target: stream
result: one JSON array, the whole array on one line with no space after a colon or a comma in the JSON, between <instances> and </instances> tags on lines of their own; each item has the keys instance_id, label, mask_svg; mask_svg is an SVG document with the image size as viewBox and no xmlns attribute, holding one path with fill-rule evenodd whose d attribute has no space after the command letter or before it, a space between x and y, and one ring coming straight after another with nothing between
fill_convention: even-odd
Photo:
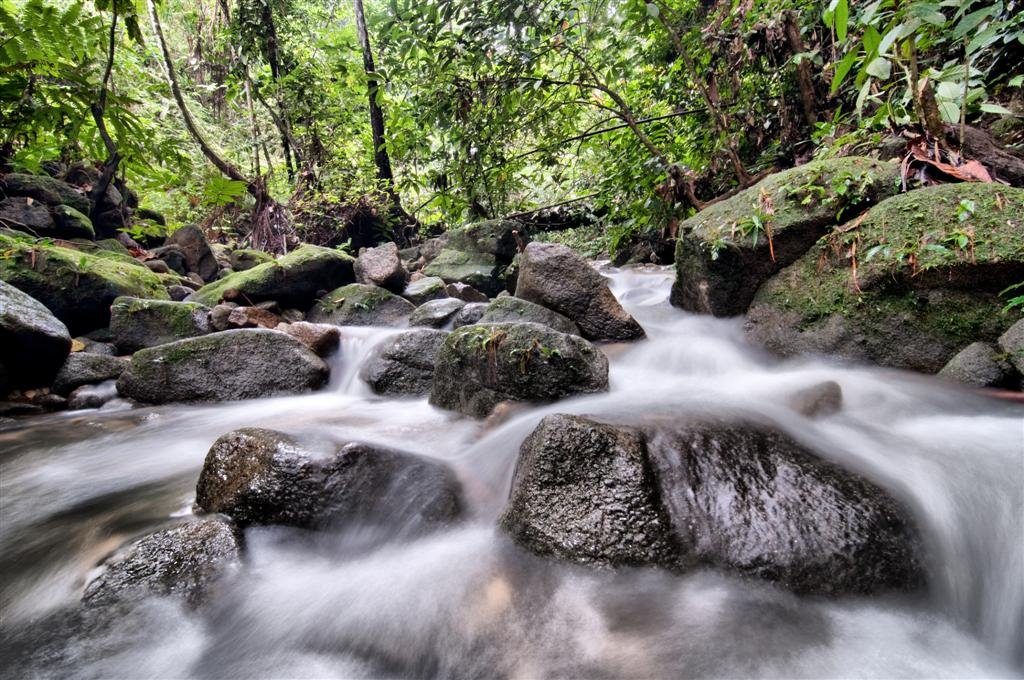
<instances>
[{"instance_id":1,"label":"stream","mask_svg":"<svg viewBox=\"0 0 1024 680\"><path fill-rule=\"evenodd\" d=\"M647 330L647 341L609 347L611 392L517 411L502 424L487 424L434 409L425 401L376 398L358 378L358 367L376 343L396 330L344 328L329 387L314 394L221 404L130 409L116 406L33 418L0 433L0 677L222 678L547 677L621 678L744 677L1022 677L1024 666L1024 410L922 376L809 359L781 362L743 344L741 321L690 315L667 305L673 268L607 269L616 296ZM507 496L519 445L546 413L573 413L635 418L734 411L758 413L808 447L879 484L910 508L926 540L929 587L925 593L839 598L800 597L765 583L710 569L677 574L654 569L598 571L538 558L521 550L494 528ZM190 513L197 478L209 445L223 433L246 425L277 429L305 437L373 442L445 460L457 471L472 509L471 520L426 537L395 539L377 529L350 528L339 534L272 527L246 529L247 564L228 592L200 613L157 598L100 625L83 623L72 613L92 568L125 541ZM843 387L843 409L833 416L812 420L785 408L783 395L831 379Z\"/></svg>"}]
</instances>

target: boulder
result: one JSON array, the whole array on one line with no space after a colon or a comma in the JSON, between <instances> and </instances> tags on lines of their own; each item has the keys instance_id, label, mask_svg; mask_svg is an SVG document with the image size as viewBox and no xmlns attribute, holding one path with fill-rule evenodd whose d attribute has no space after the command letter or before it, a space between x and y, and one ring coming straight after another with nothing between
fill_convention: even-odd
<instances>
[{"instance_id":1,"label":"boulder","mask_svg":"<svg viewBox=\"0 0 1024 680\"><path fill-rule=\"evenodd\" d=\"M67 408L71 410L92 409L99 408L118 397L115 380L111 380L96 384L83 385L73 390L68 396Z\"/></svg>"},{"instance_id":2,"label":"boulder","mask_svg":"<svg viewBox=\"0 0 1024 680\"><path fill-rule=\"evenodd\" d=\"M1020 383L1020 375L993 345L983 342L976 342L969 345L954 356L938 373L939 377L974 387L989 388L1003 388L1018 387Z\"/></svg>"},{"instance_id":3,"label":"boulder","mask_svg":"<svg viewBox=\"0 0 1024 680\"><path fill-rule=\"evenodd\" d=\"M228 330L231 327L229 321L231 312L240 305L232 302L225 302L214 306L210 311L209 318L212 329L216 331Z\"/></svg>"},{"instance_id":4,"label":"boulder","mask_svg":"<svg viewBox=\"0 0 1024 680\"><path fill-rule=\"evenodd\" d=\"M488 295L494 295L504 287L502 278L503 266L499 265L494 255L487 253L468 252L445 248L428 264L422 270L427 277L439 277L446 283L461 283L466 284Z\"/></svg>"},{"instance_id":5,"label":"boulder","mask_svg":"<svg viewBox=\"0 0 1024 680\"><path fill-rule=\"evenodd\" d=\"M240 329L220 332L144 349L135 353L128 367L118 380L118 393L128 398L149 403L220 401L247 399L280 394L300 393L318 388L326 382L329 372L327 365L302 343L286 334L266 329Z\"/></svg>"},{"instance_id":6,"label":"boulder","mask_svg":"<svg viewBox=\"0 0 1024 680\"><path fill-rule=\"evenodd\" d=\"M417 329L404 332L387 339L375 348L371 356L361 367L360 376L376 394L425 396L430 393L432 384L436 359L441 346L448 334L444 331L429 329Z\"/></svg>"},{"instance_id":7,"label":"boulder","mask_svg":"<svg viewBox=\"0 0 1024 680\"><path fill-rule=\"evenodd\" d=\"M464 283L457 282L451 283L444 287L448 296L470 302L486 302L490 299L484 294L472 287Z\"/></svg>"},{"instance_id":8,"label":"boulder","mask_svg":"<svg viewBox=\"0 0 1024 680\"><path fill-rule=\"evenodd\" d=\"M76 352L69 355L57 375L53 383L52 390L58 394L67 396L80 386L94 384L118 378L127 366L128 360L124 358L84 352Z\"/></svg>"},{"instance_id":9,"label":"boulder","mask_svg":"<svg viewBox=\"0 0 1024 680\"><path fill-rule=\"evenodd\" d=\"M321 291L329 291L354 280L352 257L338 250L309 245L303 245L275 261L261 264L244 271L233 273L222 279L204 286L193 294L192 300L212 307L224 299L239 299L250 304L276 299L283 307L309 308Z\"/></svg>"},{"instance_id":10,"label":"boulder","mask_svg":"<svg viewBox=\"0 0 1024 680\"><path fill-rule=\"evenodd\" d=\"M1024 318L1014 323L1012 326L999 336L998 341L999 348L1006 353L1008 359L1020 374L1024 375Z\"/></svg>"},{"instance_id":11,"label":"boulder","mask_svg":"<svg viewBox=\"0 0 1024 680\"><path fill-rule=\"evenodd\" d=\"M839 384L830 380L814 384L796 391L787 396L785 400L787 406L798 413L811 418L827 416L838 412L841 408L843 399L842 390Z\"/></svg>"},{"instance_id":12,"label":"boulder","mask_svg":"<svg viewBox=\"0 0 1024 680\"><path fill-rule=\"evenodd\" d=\"M276 328L281 322L280 316L266 309L253 306L240 306L232 309L228 315L227 322L227 328L254 328L258 327L267 328Z\"/></svg>"},{"instance_id":13,"label":"boulder","mask_svg":"<svg viewBox=\"0 0 1024 680\"><path fill-rule=\"evenodd\" d=\"M992 184L960 183L918 189L880 202L855 222L837 229L790 266L779 272L760 288L746 317L747 338L781 356L813 353L837 355L847 359L935 374L963 347L975 341L994 342L1007 322L999 292L1024 278L1024 190ZM1020 312L1010 312L1010 319L1020 318Z\"/></svg>"},{"instance_id":14,"label":"boulder","mask_svg":"<svg viewBox=\"0 0 1024 680\"><path fill-rule=\"evenodd\" d=\"M739 315L746 311L759 287L776 272L797 260L831 227L899 191L899 166L860 156L817 161L769 176L748 189L703 210L680 225L676 249L677 278L672 290L671 303L686 310L723 316Z\"/></svg>"},{"instance_id":15,"label":"boulder","mask_svg":"<svg viewBox=\"0 0 1024 680\"><path fill-rule=\"evenodd\" d=\"M405 288L409 275L399 255L397 245L391 241L376 247L362 249L356 261L354 267L355 279L359 283L381 287L400 295Z\"/></svg>"},{"instance_id":16,"label":"boulder","mask_svg":"<svg viewBox=\"0 0 1024 680\"><path fill-rule=\"evenodd\" d=\"M605 355L588 342L578 336L563 334L536 323L504 323L466 326L453 331L445 340L437 357L430 400L433 405L477 417L487 416L495 406L501 401L550 402L576 394L601 392L608 390L608 362Z\"/></svg>"},{"instance_id":17,"label":"boulder","mask_svg":"<svg viewBox=\"0 0 1024 680\"><path fill-rule=\"evenodd\" d=\"M252 268L258 265L274 261L274 257L268 253L253 249L238 249L231 251L229 259L230 268L235 271L244 271Z\"/></svg>"},{"instance_id":18,"label":"boulder","mask_svg":"<svg viewBox=\"0 0 1024 680\"><path fill-rule=\"evenodd\" d=\"M29 198L14 197L0 200L0 225L40 237L56 238L66 236L58 228L49 209L42 203Z\"/></svg>"},{"instance_id":19,"label":"boulder","mask_svg":"<svg viewBox=\"0 0 1024 680\"><path fill-rule=\"evenodd\" d=\"M425 277L409 282L401 295L417 306L431 300L447 297L446 287L444 281L438 277Z\"/></svg>"},{"instance_id":20,"label":"boulder","mask_svg":"<svg viewBox=\"0 0 1024 680\"><path fill-rule=\"evenodd\" d=\"M678 565L680 558L668 516L662 505L643 434L635 430L601 424L579 416L551 415L545 417L521 446L507 506L499 523L519 544L534 552L578 562L614 566Z\"/></svg>"},{"instance_id":21,"label":"boulder","mask_svg":"<svg viewBox=\"0 0 1024 680\"><path fill-rule=\"evenodd\" d=\"M447 233L448 239L446 248L464 252L488 254L494 256L497 262L507 264L526 243L528 239L527 229L523 223L513 220L496 219L472 223Z\"/></svg>"},{"instance_id":22,"label":"boulder","mask_svg":"<svg viewBox=\"0 0 1024 680\"><path fill-rule=\"evenodd\" d=\"M171 271L167 263L162 260L156 259L152 260L146 260L141 263L156 274L170 274Z\"/></svg>"},{"instance_id":23,"label":"boulder","mask_svg":"<svg viewBox=\"0 0 1024 680\"><path fill-rule=\"evenodd\" d=\"M162 300L147 300L129 297L119 297L112 303L110 328L115 346L123 353L132 353L144 348L156 346L183 339L207 334L212 330L209 317L211 310L203 305L192 302L178 302Z\"/></svg>"},{"instance_id":24,"label":"boulder","mask_svg":"<svg viewBox=\"0 0 1024 680\"><path fill-rule=\"evenodd\" d=\"M184 255L187 272L195 272L205 281L212 281L216 276L220 268L203 231L195 225L187 225L182 227L169 236L166 243L180 248Z\"/></svg>"},{"instance_id":25,"label":"boulder","mask_svg":"<svg viewBox=\"0 0 1024 680\"><path fill-rule=\"evenodd\" d=\"M71 350L71 337L66 326L59 320L41 303L12 285L0 281L0 366L5 376L6 387L40 387L49 385L57 374ZM0 388L1 397L9 390Z\"/></svg>"},{"instance_id":26,"label":"boulder","mask_svg":"<svg viewBox=\"0 0 1024 680\"><path fill-rule=\"evenodd\" d=\"M0 232L0 248L8 255L0 260L0 279L20 289L42 303L76 335L107 326L110 321L110 307L116 297L127 296L167 300L168 295L161 279L142 265L113 253L99 251L92 253L12 235L8 232Z\"/></svg>"},{"instance_id":27,"label":"boulder","mask_svg":"<svg viewBox=\"0 0 1024 680\"><path fill-rule=\"evenodd\" d=\"M151 251L159 260L164 262L170 269L183 276L187 274L189 270L184 251L179 245L166 245L156 248Z\"/></svg>"},{"instance_id":28,"label":"boulder","mask_svg":"<svg viewBox=\"0 0 1024 680\"><path fill-rule=\"evenodd\" d=\"M131 227L132 223L131 217L129 209L117 208L112 208L93 215L93 225L98 236L102 238L112 238L118 233Z\"/></svg>"},{"instance_id":29,"label":"boulder","mask_svg":"<svg viewBox=\"0 0 1024 680\"><path fill-rule=\"evenodd\" d=\"M276 330L287 334L297 339L312 350L316 354L321 357L326 357L338 349L340 342L340 332L337 326L326 324L319 324L302 321L295 321L288 323L281 323L276 326Z\"/></svg>"},{"instance_id":30,"label":"boulder","mask_svg":"<svg viewBox=\"0 0 1024 680\"><path fill-rule=\"evenodd\" d=\"M464 326L477 324L489 305L486 303L481 302L479 303L468 303L461 308L456 314L453 319L453 328L459 328Z\"/></svg>"},{"instance_id":31,"label":"boulder","mask_svg":"<svg viewBox=\"0 0 1024 680\"><path fill-rule=\"evenodd\" d=\"M314 305L306 317L312 322L340 325L383 326L397 326L406 325L409 317L416 308L411 303L380 287L363 284L350 284L330 292Z\"/></svg>"},{"instance_id":32,"label":"boulder","mask_svg":"<svg viewBox=\"0 0 1024 680\"><path fill-rule=\"evenodd\" d=\"M455 316L466 304L463 300L449 297L426 302L415 309L409 319L409 326L425 326L435 328L441 328L449 324Z\"/></svg>"},{"instance_id":33,"label":"boulder","mask_svg":"<svg viewBox=\"0 0 1024 680\"><path fill-rule=\"evenodd\" d=\"M775 428L752 422L705 421L674 425L650 435L648 447L678 544L689 558L778 583L795 592L831 594L866 593L889 589L908 590L923 585L922 545L909 512L877 485L824 459Z\"/></svg>"},{"instance_id":34,"label":"boulder","mask_svg":"<svg viewBox=\"0 0 1024 680\"><path fill-rule=\"evenodd\" d=\"M528 322L538 323L549 327L561 333L580 335L580 331L577 325L564 316L539 305L517 297L505 296L495 299L488 305L477 323Z\"/></svg>"},{"instance_id":35,"label":"boulder","mask_svg":"<svg viewBox=\"0 0 1024 680\"><path fill-rule=\"evenodd\" d=\"M202 517L174 527L154 532L133 542L103 563L101 572L87 584L82 600L89 607L122 604L153 596L178 598L193 608L204 604L233 576L240 571L242 564L242 548L240 536L231 522L216 517Z\"/></svg>"},{"instance_id":36,"label":"boulder","mask_svg":"<svg viewBox=\"0 0 1024 680\"><path fill-rule=\"evenodd\" d=\"M91 240L95 238L95 231L92 223L88 216L67 205L59 205L52 208L53 219L57 228L54 235L63 238L79 238Z\"/></svg>"},{"instance_id":37,"label":"boulder","mask_svg":"<svg viewBox=\"0 0 1024 680\"><path fill-rule=\"evenodd\" d=\"M639 324L623 309L610 290L606 281L589 263L565 245L535 242L528 245L520 257L520 270L515 296L548 308L566 317L577 325L583 338L599 341L624 341L642 338L645 334Z\"/></svg>"},{"instance_id":38,"label":"boulder","mask_svg":"<svg viewBox=\"0 0 1024 680\"><path fill-rule=\"evenodd\" d=\"M66 205L81 213L88 215L91 209L90 201L86 195L68 183L43 175L34 175L19 173L9 173L0 178L0 193L12 197L29 197L49 206Z\"/></svg>"},{"instance_id":39,"label":"boulder","mask_svg":"<svg viewBox=\"0 0 1024 680\"><path fill-rule=\"evenodd\" d=\"M203 510L227 514L241 524L276 524L303 527L314 527L368 524L413 531L444 526L459 518L463 508L460 485L452 471L442 463L407 453L359 442L329 443L312 448L290 435L266 429L247 428L227 433L216 441L208 452L196 489L196 503Z\"/></svg>"}]
</instances>

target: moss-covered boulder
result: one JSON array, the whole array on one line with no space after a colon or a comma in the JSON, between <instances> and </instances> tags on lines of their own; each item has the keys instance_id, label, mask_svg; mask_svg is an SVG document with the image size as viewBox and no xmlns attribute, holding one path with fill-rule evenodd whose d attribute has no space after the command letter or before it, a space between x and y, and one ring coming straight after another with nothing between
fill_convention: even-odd
<instances>
[{"instance_id":1,"label":"moss-covered boulder","mask_svg":"<svg viewBox=\"0 0 1024 680\"><path fill-rule=\"evenodd\" d=\"M83 213L68 205L59 205L52 208L53 220L63 238L81 238L90 240L95 238L95 231L91 220Z\"/></svg>"},{"instance_id":2,"label":"moss-covered boulder","mask_svg":"<svg viewBox=\"0 0 1024 680\"><path fill-rule=\"evenodd\" d=\"M130 258L124 259L112 253L85 252L44 240L36 240L0 230L0 278L23 291L42 303L76 335L107 326L110 319L110 306L116 297L123 296L158 299L169 299L161 278Z\"/></svg>"},{"instance_id":3,"label":"moss-covered boulder","mask_svg":"<svg viewBox=\"0 0 1024 680\"><path fill-rule=\"evenodd\" d=\"M524 224L515 220L497 219L472 223L448 232L447 248L464 252L491 254L500 262L508 263L528 240L527 228Z\"/></svg>"},{"instance_id":4,"label":"moss-covered boulder","mask_svg":"<svg viewBox=\"0 0 1024 680\"><path fill-rule=\"evenodd\" d=\"M110 329L115 346L123 353L132 353L144 348L207 334L212 330L209 317L211 309L198 303L140 299L129 297L119 297L112 303Z\"/></svg>"},{"instance_id":5,"label":"moss-covered boulder","mask_svg":"<svg viewBox=\"0 0 1024 680\"><path fill-rule=\"evenodd\" d=\"M563 315L537 304L513 296L502 296L490 302L479 319L477 323L528 322L540 323L562 333L579 335L580 331L576 324Z\"/></svg>"},{"instance_id":6,"label":"moss-covered boulder","mask_svg":"<svg viewBox=\"0 0 1024 680\"><path fill-rule=\"evenodd\" d=\"M229 261L231 269L237 272L248 270L258 265L274 261L274 257L268 253L253 249L237 249L230 252Z\"/></svg>"},{"instance_id":7,"label":"moss-covered boulder","mask_svg":"<svg viewBox=\"0 0 1024 680\"><path fill-rule=\"evenodd\" d=\"M862 157L850 157L817 161L773 175L730 198L710 206L681 224L676 250L677 278L672 290L671 303L686 310L723 316L733 316L745 312L760 285L776 272L798 259L833 225L899 191L899 167L895 164Z\"/></svg>"},{"instance_id":8,"label":"moss-covered boulder","mask_svg":"<svg viewBox=\"0 0 1024 680\"><path fill-rule=\"evenodd\" d=\"M191 296L189 300L210 306L216 305L225 297L251 303L274 300L286 307L308 309L322 291L329 291L354 280L352 257L338 250L309 245L303 245L275 261L263 263L244 271L236 272L203 287Z\"/></svg>"},{"instance_id":9,"label":"moss-covered boulder","mask_svg":"<svg viewBox=\"0 0 1024 680\"><path fill-rule=\"evenodd\" d=\"M5 395L8 387L37 387L49 385L70 352L72 342L67 328L41 303L15 287L0 280L0 373L7 379L0 379L0 397Z\"/></svg>"},{"instance_id":10,"label":"moss-covered boulder","mask_svg":"<svg viewBox=\"0 0 1024 680\"><path fill-rule=\"evenodd\" d=\"M422 271L427 277L438 277L446 283L465 283L490 296L496 295L504 286L502 279L503 268L492 254L464 251L445 247Z\"/></svg>"},{"instance_id":11,"label":"moss-covered boulder","mask_svg":"<svg viewBox=\"0 0 1024 680\"><path fill-rule=\"evenodd\" d=\"M418 306L428 301L447 297L446 284L440 277L424 277L408 283L401 295L414 304Z\"/></svg>"},{"instance_id":12,"label":"moss-covered boulder","mask_svg":"<svg viewBox=\"0 0 1024 680\"><path fill-rule=\"evenodd\" d=\"M891 367L936 373L962 348L976 341L993 342L1020 314L1003 315L999 291L1024 279L1024 191L999 185L961 183L926 188L893 197L877 205L860 218L822 238L805 255L760 288L746 318L749 338L783 356L809 352L830 354Z\"/></svg>"},{"instance_id":13,"label":"moss-covered boulder","mask_svg":"<svg viewBox=\"0 0 1024 680\"><path fill-rule=\"evenodd\" d=\"M608 361L603 353L581 337L560 333L548 327L534 323L503 323L465 326L449 334L442 345L436 360L430 401L433 405L477 417L487 416L501 401L536 402L550 402L577 394L602 392L608 390Z\"/></svg>"},{"instance_id":14,"label":"moss-covered boulder","mask_svg":"<svg viewBox=\"0 0 1024 680\"><path fill-rule=\"evenodd\" d=\"M52 391L63 396L67 396L73 391L81 386L94 384L118 378L127 366L128 360L125 358L85 352L74 352L68 356L61 369L54 380Z\"/></svg>"},{"instance_id":15,"label":"moss-covered boulder","mask_svg":"<svg viewBox=\"0 0 1024 680\"><path fill-rule=\"evenodd\" d=\"M120 377L117 384L118 392L127 398L149 403L229 401L303 392L318 388L326 382L329 372L327 365L300 341L284 333L265 329L238 329L178 341L141 350L135 353L127 369Z\"/></svg>"},{"instance_id":16,"label":"moss-covered boulder","mask_svg":"<svg viewBox=\"0 0 1024 680\"><path fill-rule=\"evenodd\" d=\"M0 194L11 196L28 197L50 206L64 204L83 214L89 214L91 207L89 199L82 191L67 183L45 175L35 175L20 173L10 173L0 178Z\"/></svg>"},{"instance_id":17,"label":"moss-covered boulder","mask_svg":"<svg viewBox=\"0 0 1024 680\"><path fill-rule=\"evenodd\" d=\"M307 320L314 323L323 323L339 325L377 326L398 326L407 325L410 316L416 308L407 300L377 286L356 283L344 286L330 292L314 305L307 315Z\"/></svg>"}]
</instances>

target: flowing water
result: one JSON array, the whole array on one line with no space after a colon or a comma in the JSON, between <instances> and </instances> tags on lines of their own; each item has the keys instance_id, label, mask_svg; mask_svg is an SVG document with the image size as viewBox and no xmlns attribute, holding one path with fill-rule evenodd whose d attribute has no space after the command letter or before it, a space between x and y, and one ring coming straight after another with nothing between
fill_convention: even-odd
<instances>
[{"instance_id":1,"label":"flowing water","mask_svg":"<svg viewBox=\"0 0 1024 680\"><path fill-rule=\"evenodd\" d=\"M356 376L360 362L389 331L347 328L328 389L315 394L227 404L130 409L120 405L32 420L0 433L0 632L3 636L0 673L12 677L226 678L545 677L1021 677L1024 663L1024 411L920 376L806 360L780 363L744 345L739 322L687 315L667 305L670 269L609 270L615 294L648 330L648 341L609 348L611 392L520 411L501 425L489 426L434 409L424 401L374 398ZM493 529L503 505L519 445L545 413L564 412L635 418L735 410L756 413L829 458L878 482L911 508L927 542L930 588L920 595L826 599L794 596L773 586L712 570L675 574L652 569L594 571L532 557ZM474 517L456 528L417 539L394 540L371 529L315 534L280 528L248 529L246 566L229 591L199 613L158 598L99 625L75 617L74 605L93 566L126 540L190 513L196 480L208 447L219 435L242 426L270 427L305 436L372 441L449 461L464 483ZM782 407L784 395L827 379L840 383L845 405L838 415L812 421Z\"/></svg>"}]
</instances>

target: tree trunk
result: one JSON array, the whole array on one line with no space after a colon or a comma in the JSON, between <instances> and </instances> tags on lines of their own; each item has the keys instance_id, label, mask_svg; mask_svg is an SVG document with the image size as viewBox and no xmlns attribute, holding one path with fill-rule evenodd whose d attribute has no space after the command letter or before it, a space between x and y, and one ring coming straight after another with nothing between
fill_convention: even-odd
<instances>
[{"instance_id":1,"label":"tree trunk","mask_svg":"<svg viewBox=\"0 0 1024 680\"><path fill-rule=\"evenodd\" d=\"M275 21L269 2L265 1L262 4L262 22L267 33L265 43L267 52L266 56L271 70L271 78L277 89L281 74L280 53ZM283 122L279 126L282 149L289 181L294 183L296 162L293 162L293 151L287 112L282 102L279 90L277 94L278 109L278 119Z\"/></svg>"},{"instance_id":2,"label":"tree trunk","mask_svg":"<svg viewBox=\"0 0 1024 680\"><path fill-rule=\"evenodd\" d=\"M816 99L809 61L803 58L797 66L798 85L801 95L804 117L809 127L812 131L817 120ZM790 50L794 56L803 53L805 49L800 33L797 13L793 11L786 11L784 29Z\"/></svg>"},{"instance_id":3,"label":"tree trunk","mask_svg":"<svg viewBox=\"0 0 1024 680\"><path fill-rule=\"evenodd\" d=\"M98 180L90 192L89 196L92 206L90 218L95 219L101 211L101 207L108 188L115 174L121 158L116 145L106 127L104 119L108 87L114 61L115 54L118 16L116 9L112 9L112 17L109 33L108 53L106 65L97 100L91 107L91 113L101 138L106 148L108 155L104 163Z\"/></svg>"}]
</instances>

